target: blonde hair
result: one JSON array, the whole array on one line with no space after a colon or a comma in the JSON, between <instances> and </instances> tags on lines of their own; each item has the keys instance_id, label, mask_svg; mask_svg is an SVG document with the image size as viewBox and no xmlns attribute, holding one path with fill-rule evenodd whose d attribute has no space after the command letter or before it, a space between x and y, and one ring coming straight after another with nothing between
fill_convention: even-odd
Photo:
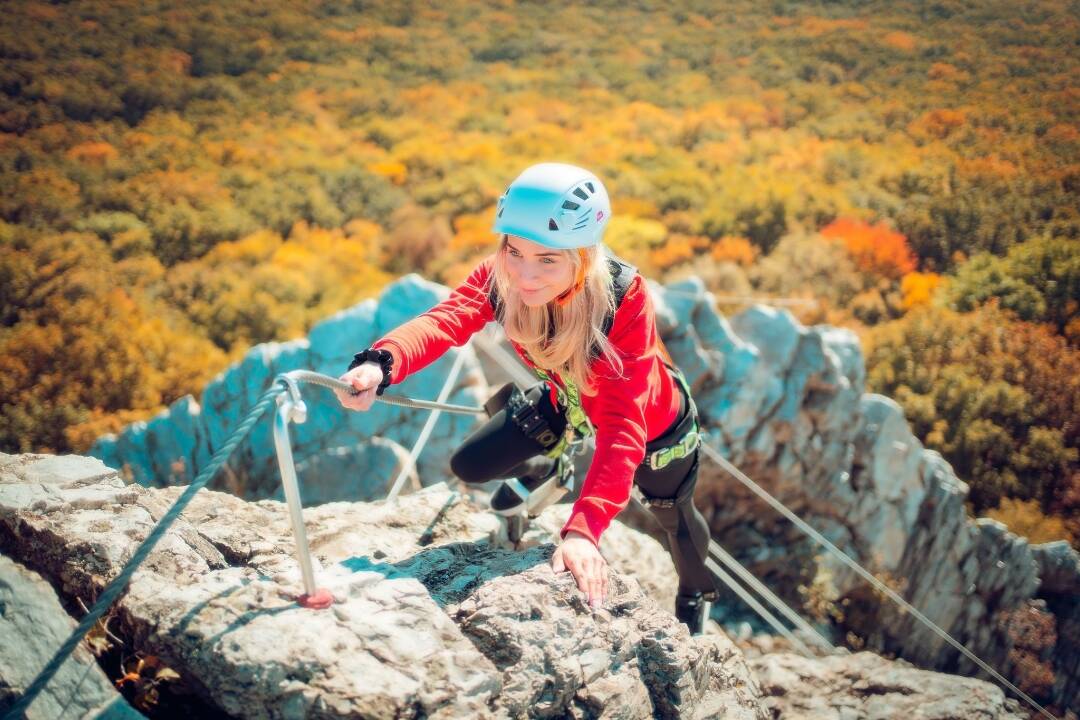
<instances>
[{"instance_id":1,"label":"blonde hair","mask_svg":"<svg viewBox=\"0 0 1080 720\"><path fill-rule=\"evenodd\" d=\"M595 377L589 366L596 357L604 357L620 376L624 365L603 330L605 318L616 311L615 298L607 255L600 244L581 250L562 250L563 257L572 265L575 278L580 278L583 262L585 266L581 286L563 303L553 301L538 307L530 307L521 302L506 269L507 235L503 233L494 260L492 279L498 298L496 316L509 338L523 347L536 365L545 370L552 370L571 380L584 395L596 395Z\"/></svg>"}]
</instances>

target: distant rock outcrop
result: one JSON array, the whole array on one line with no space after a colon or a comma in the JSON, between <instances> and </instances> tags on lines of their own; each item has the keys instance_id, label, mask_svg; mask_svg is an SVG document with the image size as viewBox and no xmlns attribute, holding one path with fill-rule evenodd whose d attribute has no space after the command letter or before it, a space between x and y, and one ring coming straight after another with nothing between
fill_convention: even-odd
<instances>
[{"instance_id":1,"label":"distant rock outcrop","mask_svg":"<svg viewBox=\"0 0 1080 720\"><path fill-rule=\"evenodd\" d=\"M446 297L448 289L410 274L386 290L378 303L371 299L331 316L314 327L306 339L255 345L240 362L225 370L206 386L198 400L186 395L154 419L133 423L117 435L100 438L89 452L140 484L152 487L191 483L280 373L304 368L336 377L344 373L354 353L370 346L380 336ZM411 447L427 418L426 414L378 403L366 413L346 411L328 389L304 386L304 399L309 409L307 422L290 427L299 480L308 504L341 500L371 500L384 497L405 453L400 446ZM282 498L269 415L255 425L211 487L248 499ZM486 397L487 387L472 349L453 349L424 372L412 376L393 390L411 397L436 398L459 351L466 354L463 369L447 401L476 406ZM438 422L417 462L419 475L432 483L446 477L446 458L475 421L469 416L447 415Z\"/></svg>"},{"instance_id":2,"label":"distant rock outcrop","mask_svg":"<svg viewBox=\"0 0 1080 720\"><path fill-rule=\"evenodd\" d=\"M1080 577L1075 550L1057 543L1033 547L993 521L967 518L964 507L967 487L939 454L920 445L894 400L864 392L865 370L859 339L850 331L828 326L803 327L789 312L756 305L728 319L718 314L699 280L691 279L665 287L651 285L662 337L692 385L710 444L835 544L889 584L953 636L1006 675L1019 679L1033 666L1056 679L1043 697L1065 707L1080 705L1080 616L1074 596ZM157 419L132 426L115 438L100 440L92 452L147 486L190 481L278 371L301 367L339 375L353 351L436 302L447 290L410 275L387 288L377 302L365 302L320 324L307 340L259 346L208 386L199 404L187 397ZM845 611L837 630L859 634L868 648L895 653L925 667L976 675L976 666L910 615L900 612L721 469L705 461L697 497L717 540L795 607L803 603L799 586L824 588ZM305 495L320 500L381 498L401 456L399 445L410 446L425 416L378 404L371 413L345 413L327 391L310 392L311 420L293 432ZM248 498L273 497L279 485L267 421L242 448L217 487ZM427 485L449 477L447 457L472 426L469 418L443 418L420 460L420 475ZM496 376L492 362L467 350L466 369L452 399L477 404L488 392L484 378ZM406 395L435 398L455 349L434 368L411 377L400 390ZM1017 639L1017 623L1031 616L1042 630L1037 641ZM383 468L377 473L362 473L366 464Z\"/></svg>"}]
</instances>

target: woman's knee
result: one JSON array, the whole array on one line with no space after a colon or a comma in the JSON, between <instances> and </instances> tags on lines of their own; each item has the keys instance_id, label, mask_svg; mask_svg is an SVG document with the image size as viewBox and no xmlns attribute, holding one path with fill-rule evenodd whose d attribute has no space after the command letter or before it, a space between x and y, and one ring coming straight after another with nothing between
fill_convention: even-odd
<instances>
[{"instance_id":1,"label":"woman's knee","mask_svg":"<svg viewBox=\"0 0 1080 720\"><path fill-rule=\"evenodd\" d=\"M459 448L450 458L450 468L454 475L466 483L475 484L486 482L494 478L488 476L490 469L489 465L482 460L480 453L472 452L470 446L466 445Z\"/></svg>"},{"instance_id":2,"label":"woman's knee","mask_svg":"<svg viewBox=\"0 0 1080 720\"><path fill-rule=\"evenodd\" d=\"M495 411L489 421L471 434L450 458L450 467L453 473L464 482L476 484L508 476L506 473L544 450L544 443L527 435L519 425L501 408L494 408L499 402L496 397L490 409ZM550 399L543 390L543 384L539 384L526 391L524 399L543 417L544 422L535 427L547 426L547 433L554 443L565 428L566 421L550 404ZM509 399L510 393L503 393Z\"/></svg>"}]
</instances>

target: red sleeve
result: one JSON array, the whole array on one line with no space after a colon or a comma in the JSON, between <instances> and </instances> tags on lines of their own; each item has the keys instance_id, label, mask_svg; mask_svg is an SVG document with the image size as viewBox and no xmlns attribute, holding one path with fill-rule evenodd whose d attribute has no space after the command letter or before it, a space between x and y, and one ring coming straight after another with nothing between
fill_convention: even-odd
<instances>
[{"instance_id":1,"label":"red sleeve","mask_svg":"<svg viewBox=\"0 0 1080 720\"><path fill-rule=\"evenodd\" d=\"M389 351L394 359L391 376L391 383L398 383L442 356L452 346L462 346L473 335L494 319L488 298L488 288L493 262L493 256L484 260L463 283L452 291L449 297L428 311L407 322L380 338L372 347Z\"/></svg>"},{"instance_id":2,"label":"red sleeve","mask_svg":"<svg viewBox=\"0 0 1080 720\"><path fill-rule=\"evenodd\" d=\"M656 329L653 309L647 288L640 274L633 282L616 314L609 338L623 362L623 377L617 377L606 361L601 361L597 368L599 374L597 408L593 420L596 431L596 449L592 463L583 483L582 490L561 533L563 537L571 530L581 533L596 543L614 518L628 504L635 472L644 457L647 431L645 412L649 397L650 375L655 365Z\"/></svg>"}]
</instances>

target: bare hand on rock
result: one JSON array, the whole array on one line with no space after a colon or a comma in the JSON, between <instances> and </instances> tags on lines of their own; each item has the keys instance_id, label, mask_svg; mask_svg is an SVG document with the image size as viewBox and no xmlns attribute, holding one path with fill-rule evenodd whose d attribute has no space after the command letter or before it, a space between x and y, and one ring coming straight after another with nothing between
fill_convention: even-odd
<instances>
[{"instance_id":1,"label":"bare hand on rock","mask_svg":"<svg viewBox=\"0 0 1080 720\"><path fill-rule=\"evenodd\" d=\"M552 570L557 573L569 570L577 582L579 588L585 595L590 606L594 608L600 607L606 599L608 589L609 571L607 564L597 548L588 537L570 530L556 550L552 558Z\"/></svg>"}]
</instances>

